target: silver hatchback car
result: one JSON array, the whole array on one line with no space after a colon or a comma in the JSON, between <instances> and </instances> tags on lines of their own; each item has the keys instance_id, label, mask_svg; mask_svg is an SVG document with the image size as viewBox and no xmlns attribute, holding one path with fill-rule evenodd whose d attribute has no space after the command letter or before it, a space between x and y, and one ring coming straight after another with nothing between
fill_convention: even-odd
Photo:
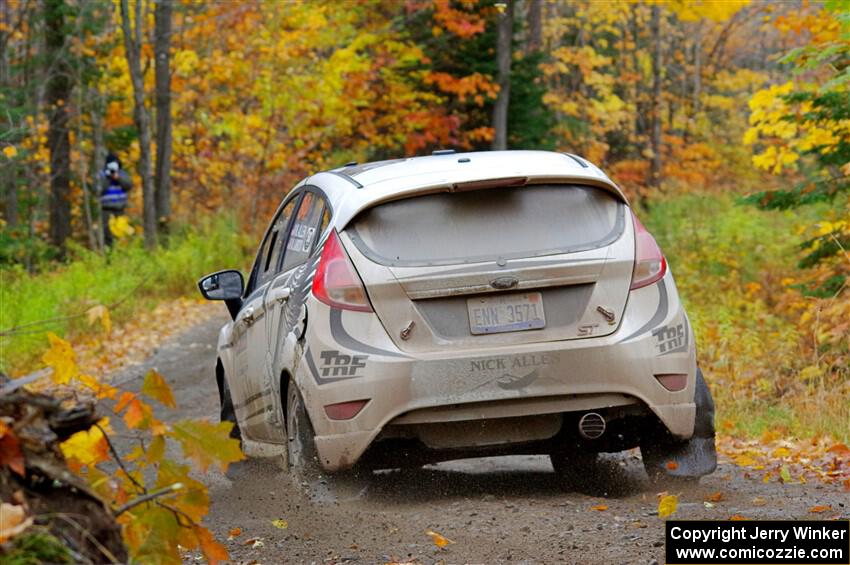
<instances>
[{"instance_id":1,"label":"silver hatchback car","mask_svg":"<svg viewBox=\"0 0 850 565\"><path fill-rule=\"evenodd\" d=\"M265 233L246 285L238 270L219 271L198 281L205 298L225 301L233 320L220 330L216 375L223 419L235 422L234 434L249 440L286 445L286 464L294 473L331 472L353 468L391 468L465 457L525 453L549 454L556 471L567 477L582 473L597 454L639 447L649 476L697 478L715 470L713 401L697 365L693 333L666 260L651 234L641 225L620 189L597 167L576 155L533 151L456 153L443 150L429 156L350 165L306 177L283 200Z\"/></svg>"}]
</instances>

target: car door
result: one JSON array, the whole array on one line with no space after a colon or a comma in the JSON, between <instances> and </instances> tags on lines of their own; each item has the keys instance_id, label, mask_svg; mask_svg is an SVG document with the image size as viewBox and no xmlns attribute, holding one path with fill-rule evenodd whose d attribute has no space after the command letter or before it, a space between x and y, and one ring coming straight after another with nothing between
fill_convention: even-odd
<instances>
[{"instance_id":1,"label":"car door","mask_svg":"<svg viewBox=\"0 0 850 565\"><path fill-rule=\"evenodd\" d=\"M284 370L291 372L296 354L295 349L303 325L304 313L303 309L310 282L307 275L308 260L313 254L319 237L329 224L330 214L322 197L314 190L306 190L290 225L284 243L282 255L278 259L278 271L264 295L267 345L268 350L266 373L269 378L268 386L273 392L263 396L265 407L264 430L257 432L265 441L280 442L286 441L283 422L280 389L280 376Z\"/></svg>"},{"instance_id":2,"label":"car door","mask_svg":"<svg viewBox=\"0 0 850 565\"><path fill-rule=\"evenodd\" d=\"M267 369L269 365L266 330L266 311L264 297L277 270L278 263L288 230L289 223L300 197L300 191L291 195L276 213L266 233L252 269L243 306L234 321L233 342L235 351L233 379L227 379L241 430L246 437L256 439L258 430L262 430L264 409L263 396L269 394Z\"/></svg>"}]
</instances>

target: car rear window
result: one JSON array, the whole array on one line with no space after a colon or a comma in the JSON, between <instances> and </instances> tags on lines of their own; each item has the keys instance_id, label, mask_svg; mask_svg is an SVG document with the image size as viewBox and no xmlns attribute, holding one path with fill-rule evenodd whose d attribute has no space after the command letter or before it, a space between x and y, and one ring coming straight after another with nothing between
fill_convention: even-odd
<instances>
[{"instance_id":1,"label":"car rear window","mask_svg":"<svg viewBox=\"0 0 850 565\"><path fill-rule=\"evenodd\" d=\"M415 266L440 265L567 253L597 248L610 244L621 235L624 225L624 205L603 189L571 185L533 185L454 193L436 193L381 204L363 212L355 219L348 231L359 250L373 261L389 266Z\"/></svg>"}]
</instances>

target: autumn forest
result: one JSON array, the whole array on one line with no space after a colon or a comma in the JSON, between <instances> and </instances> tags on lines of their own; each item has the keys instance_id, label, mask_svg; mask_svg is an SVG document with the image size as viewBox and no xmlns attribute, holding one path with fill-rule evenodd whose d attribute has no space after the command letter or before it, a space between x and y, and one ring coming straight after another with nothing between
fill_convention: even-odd
<instances>
[{"instance_id":1,"label":"autumn forest","mask_svg":"<svg viewBox=\"0 0 850 565\"><path fill-rule=\"evenodd\" d=\"M164 311L185 313L185 324L201 318L194 283L204 273L231 266L247 269L268 221L288 189L310 173L355 162L428 154L435 150L544 149L577 154L599 165L624 191L665 252L694 326L700 365L716 397L718 449L765 480L848 481L850 474L805 464L850 441L850 11L845 1L683 0L624 2L589 0L388 0L197 2L186 0L11 0L0 5L0 372L19 378L48 367L66 373L54 386L77 380L89 393L118 400L112 417L155 438L189 446L191 437L228 433L188 421L170 427L159 422L141 396L112 389L105 376L183 327ZM98 192L107 154L117 156L132 185L125 212L111 218L101 209ZM125 540L133 555L176 552L176 536L156 549L143 545L153 516L128 519L144 504L125 514ZM85 454L93 443L108 457L102 434L93 428L63 452L91 483L99 460ZM202 549L211 562L227 555L200 525L179 544ZM124 505L134 494L135 471L143 475L144 459L138 454L118 491L102 491ZM203 467L239 460L239 451L208 454L197 451L187 457ZM140 393L165 404L175 402L153 372ZM175 504L199 520L204 513L185 500ZM168 462L171 474L189 482L188 469Z\"/></svg>"}]
</instances>

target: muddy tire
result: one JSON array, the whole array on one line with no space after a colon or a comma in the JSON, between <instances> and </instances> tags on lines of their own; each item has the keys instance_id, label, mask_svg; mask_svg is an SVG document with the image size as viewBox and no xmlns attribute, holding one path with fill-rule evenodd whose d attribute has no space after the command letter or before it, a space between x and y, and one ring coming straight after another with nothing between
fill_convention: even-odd
<instances>
[{"instance_id":1,"label":"muddy tire","mask_svg":"<svg viewBox=\"0 0 850 565\"><path fill-rule=\"evenodd\" d=\"M696 406L694 433L690 440L678 441L658 433L661 438L648 438L639 445L645 470L651 481L673 484L696 484L702 476L712 473L716 468L715 434L714 423L714 401L700 369L698 367L694 399Z\"/></svg>"},{"instance_id":2,"label":"muddy tire","mask_svg":"<svg viewBox=\"0 0 850 565\"><path fill-rule=\"evenodd\" d=\"M551 463L561 485L565 488L570 490L577 489L581 490L589 485L595 475L593 471L596 465L598 457L598 453L586 452L571 452L559 450L551 452L549 455Z\"/></svg>"},{"instance_id":3,"label":"muddy tire","mask_svg":"<svg viewBox=\"0 0 850 565\"><path fill-rule=\"evenodd\" d=\"M314 439L315 433L304 405L303 400L294 381L290 379L287 389L286 430L288 439L286 452L282 457L286 458L285 466L298 484L310 483L322 475Z\"/></svg>"},{"instance_id":4,"label":"muddy tire","mask_svg":"<svg viewBox=\"0 0 850 565\"><path fill-rule=\"evenodd\" d=\"M227 382L223 372L217 372L217 382L219 391L220 405L220 422L233 422L233 427L230 433L230 437L235 439L242 440L240 428L236 417L232 399Z\"/></svg>"}]
</instances>

